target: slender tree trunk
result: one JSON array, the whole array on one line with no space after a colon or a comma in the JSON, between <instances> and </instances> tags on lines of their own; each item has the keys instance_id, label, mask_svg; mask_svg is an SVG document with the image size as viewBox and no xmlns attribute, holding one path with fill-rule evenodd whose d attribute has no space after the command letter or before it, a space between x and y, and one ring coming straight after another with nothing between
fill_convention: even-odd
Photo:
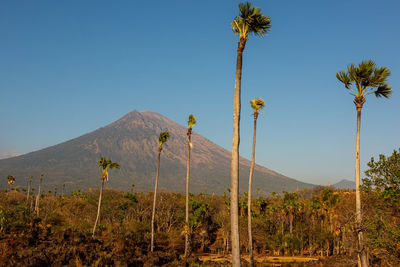
<instances>
[{"instance_id":1,"label":"slender tree trunk","mask_svg":"<svg viewBox=\"0 0 400 267\"><path fill-rule=\"evenodd\" d=\"M230 204L231 220L231 229L232 251L232 266L237 267L241 266L240 257L240 248L239 225L239 209L238 205L239 183L239 155L240 133L240 121L241 99L241 84L242 62L242 57L246 42L246 39L241 37L238 44L236 68L235 85L234 97L233 118L233 126L232 149L231 178L231 190L230 194L231 200Z\"/></svg>"},{"instance_id":2,"label":"slender tree trunk","mask_svg":"<svg viewBox=\"0 0 400 267\"><path fill-rule=\"evenodd\" d=\"M294 218L293 213L291 210L289 213L289 231L291 235L293 232L293 216Z\"/></svg>"},{"instance_id":3,"label":"slender tree trunk","mask_svg":"<svg viewBox=\"0 0 400 267\"><path fill-rule=\"evenodd\" d=\"M251 210L252 190L252 180L255 164L255 155L256 135L256 125L258 114L257 112L254 112L254 123L253 136L252 155L252 159L249 178L248 195L248 229L249 249L249 261L250 267L254 266L253 265L254 258L253 257L253 249L252 228L252 219Z\"/></svg>"},{"instance_id":4,"label":"slender tree trunk","mask_svg":"<svg viewBox=\"0 0 400 267\"><path fill-rule=\"evenodd\" d=\"M154 225L155 213L156 201L158 182L159 174L160 158L161 152L162 150L160 146L158 153L157 166L157 167L155 184L153 200L152 218L151 225L151 242L150 251L153 252L154 250Z\"/></svg>"},{"instance_id":5,"label":"slender tree trunk","mask_svg":"<svg viewBox=\"0 0 400 267\"><path fill-rule=\"evenodd\" d=\"M186 207L185 211L186 215L185 220L185 257L188 257L190 253L190 249L189 248L190 244L189 235L189 187L190 167L190 152L191 132L191 128L189 128L187 134L188 138L188 142L187 161L187 165L186 184Z\"/></svg>"},{"instance_id":6,"label":"slender tree trunk","mask_svg":"<svg viewBox=\"0 0 400 267\"><path fill-rule=\"evenodd\" d=\"M28 181L27 197L27 202L29 199L30 195L30 191L31 181Z\"/></svg>"},{"instance_id":7,"label":"slender tree trunk","mask_svg":"<svg viewBox=\"0 0 400 267\"><path fill-rule=\"evenodd\" d=\"M366 251L364 245L363 235L362 222L361 206L360 187L360 155L359 157L360 151L360 136L361 114L362 104L356 104L357 114L357 124L356 147L355 171L356 195L356 224L358 240L358 263L359 267L367 267L368 265Z\"/></svg>"},{"instance_id":8,"label":"slender tree trunk","mask_svg":"<svg viewBox=\"0 0 400 267\"><path fill-rule=\"evenodd\" d=\"M42 178L40 178L39 186L38 191L37 198L36 196L35 209L36 215L38 218L39 214L39 204L40 194L41 188Z\"/></svg>"},{"instance_id":9,"label":"slender tree trunk","mask_svg":"<svg viewBox=\"0 0 400 267\"><path fill-rule=\"evenodd\" d=\"M92 237L94 237L95 232L96 228L100 215L101 203L102 197L102 193L104 184L104 180L102 179L100 190L98 205L97 215L96 218L93 230Z\"/></svg>"}]
</instances>

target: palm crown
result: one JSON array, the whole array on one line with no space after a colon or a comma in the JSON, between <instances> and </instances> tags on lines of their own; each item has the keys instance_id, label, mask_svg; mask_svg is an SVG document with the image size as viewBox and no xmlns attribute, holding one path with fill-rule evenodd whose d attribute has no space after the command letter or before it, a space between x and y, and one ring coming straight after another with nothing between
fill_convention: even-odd
<instances>
[{"instance_id":1,"label":"palm crown","mask_svg":"<svg viewBox=\"0 0 400 267\"><path fill-rule=\"evenodd\" d=\"M114 162L113 163L111 159L106 159L105 157L101 157L101 158L97 163L102 169L102 180L104 181L108 181L108 169L120 168L120 166L118 163Z\"/></svg>"},{"instance_id":2,"label":"palm crown","mask_svg":"<svg viewBox=\"0 0 400 267\"><path fill-rule=\"evenodd\" d=\"M167 132L164 132L160 133L159 138L159 147L161 148L163 143L165 143L169 138L170 137L169 132L165 131Z\"/></svg>"},{"instance_id":3,"label":"palm crown","mask_svg":"<svg viewBox=\"0 0 400 267\"><path fill-rule=\"evenodd\" d=\"M10 185L14 184L15 182L15 177L11 175L8 175L7 178L9 186Z\"/></svg>"},{"instance_id":4,"label":"palm crown","mask_svg":"<svg viewBox=\"0 0 400 267\"><path fill-rule=\"evenodd\" d=\"M365 97L370 94L374 93L376 97L383 97L388 98L392 95L392 90L391 86L387 83L387 79L391 74L389 68L383 67L378 68L375 62L371 60L363 61L356 67L354 63L350 63L347 67L347 72L339 71L336 75L337 79L342 82L345 86L355 98L354 103L362 105L365 101Z\"/></svg>"},{"instance_id":5,"label":"palm crown","mask_svg":"<svg viewBox=\"0 0 400 267\"><path fill-rule=\"evenodd\" d=\"M188 127L191 128L196 124L196 117L194 115L190 114L188 120Z\"/></svg>"},{"instance_id":6,"label":"palm crown","mask_svg":"<svg viewBox=\"0 0 400 267\"><path fill-rule=\"evenodd\" d=\"M252 2L247 2L245 3L239 3L239 7L240 13L234 20L231 25L232 29L235 33L239 34L241 38L247 39L249 34L251 33L257 36L262 36L266 35L271 28L271 22L270 18L265 16L261 14L261 10L256 7L252 7Z\"/></svg>"},{"instance_id":7,"label":"palm crown","mask_svg":"<svg viewBox=\"0 0 400 267\"><path fill-rule=\"evenodd\" d=\"M251 100L250 101L251 106L254 110L254 113L258 113L258 111L263 109L265 106L265 102L264 100L260 98L256 99L255 98Z\"/></svg>"}]
</instances>

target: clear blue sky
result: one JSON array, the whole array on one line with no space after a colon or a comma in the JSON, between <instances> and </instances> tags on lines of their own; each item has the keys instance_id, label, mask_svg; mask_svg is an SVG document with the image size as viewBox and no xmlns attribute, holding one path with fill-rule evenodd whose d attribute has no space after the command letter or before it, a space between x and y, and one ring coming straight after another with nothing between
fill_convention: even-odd
<instances>
[{"instance_id":1,"label":"clear blue sky","mask_svg":"<svg viewBox=\"0 0 400 267\"><path fill-rule=\"evenodd\" d=\"M230 29L230 23L238 12L237 1L57 1L25 1L3 0L0 4L0 155L27 153L74 138L106 125L133 110L149 110L158 112L179 123L185 124L189 113L195 114L199 120L194 130L231 151L233 97L237 39ZM400 44L399 23L400 1L394 0L287 1L254 1L264 14L271 17L273 28L269 35L261 39L250 37L244 53L242 88L241 155L250 158L252 123L251 110L247 101L254 97L262 97L267 103L264 115L259 117L256 157L258 163L293 178L308 182L324 184L336 182L343 178L354 180L354 163L356 114L352 97L334 76L336 72L345 68L348 63L372 58L379 66L387 66L393 71L389 81L395 92L390 100L369 96L363 110L361 137L361 162L363 171L370 157L382 153L387 154L400 147Z\"/></svg>"}]
</instances>

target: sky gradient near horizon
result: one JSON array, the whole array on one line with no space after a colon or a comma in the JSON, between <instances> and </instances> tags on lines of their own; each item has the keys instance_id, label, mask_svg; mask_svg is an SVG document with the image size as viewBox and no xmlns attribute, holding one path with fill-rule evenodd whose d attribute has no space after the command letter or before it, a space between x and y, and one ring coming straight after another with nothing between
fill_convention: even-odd
<instances>
[{"instance_id":1,"label":"sky gradient near horizon","mask_svg":"<svg viewBox=\"0 0 400 267\"><path fill-rule=\"evenodd\" d=\"M238 37L231 32L230 24L238 12L237 1L63 1L22 1L2 0L0 4L0 91L1 95L0 116L0 157L27 153L66 141L105 126L133 110L152 110L184 125L190 112L199 118L194 131L231 151L233 98L237 43ZM252 119L249 99L261 96L266 102L265 112L258 119L256 157L257 163L292 178L307 182L321 184L334 183L342 179L354 180L354 168L356 113L352 97L335 76L336 72L345 69L348 63L371 59L381 66L389 67L392 72L389 82L394 92L391 99L377 99L371 94L363 108L361 131L361 169L365 171L367 162L380 154L389 154L400 147L400 42L398 14L400 10L400 2L395 0L285 1L252 1L272 22L272 29L269 35L263 38L250 37L245 49L242 80L241 155L250 159L252 136Z\"/></svg>"}]
</instances>

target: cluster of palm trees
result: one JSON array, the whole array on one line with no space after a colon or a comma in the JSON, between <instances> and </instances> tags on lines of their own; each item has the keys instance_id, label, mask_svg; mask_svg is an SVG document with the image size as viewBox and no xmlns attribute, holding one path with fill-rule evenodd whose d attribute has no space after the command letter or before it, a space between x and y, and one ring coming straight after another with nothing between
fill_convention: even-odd
<instances>
[{"instance_id":1,"label":"cluster of palm trees","mask_svg":"<svg viewBox=\"0 0 400 267\"><path fill-rule=\"evenodd\" d=\"M34 211L36 216L39 216L39 206L41 189L43 176L44 176L44 173L41 173L39 182L38 191L36 196L35 203ZM11 186L14 184L16 179L15 178L13 175L9 175L5 178L7 178L8 184L8 191L10 191ZM27 194L27 198L26 200L28 201L30 197L31 188L31 184L33 179L33 176L30 176L28 182Z\"/></svg>"},{"instance_id":2,"label":"cluster of palm trees","mask_svg":"<svg viewBox=\"0 0 400 267\"><path fill-rule=\"evenodd\" d=\"M234 33L239 35L239 39L237 52L237 56L233 110L233 126L232 149L231 178L231 186L230 193L231 197L230 206L231 218L232 266L236 267L241 265L240 260L239 234L238 197L239 162L240 123L241 93L242 60L244 49L250 34L261 37L267 34L271 27L271 22L270 18L263 15L258 7L253 7L251 3L247 2L239 4L239 14L234 20L231 25ZM392 90L391 86L387 84L387 79L390 75L390 70L386 67L378 67L372 60L362 61L358 66L351 62L347 67L347 72L339 71L336 75L337 79L342 82L354 97L354 102L357 112L356 156L355 165L356 197L356 218L358 242L358 266L368 266L366 251L364 245L362 223L360 191L360 164L359 157L360 135L361 111L368 95L374 94L378 97L390 97ZM250 266L253 265L252 255L251 220L250 204L248 209L249 239ZM249 180L249 204L251 199L251 185L252 171L251 169ZM255 135L255 130L254 132L252 161L254 161ZM255 109L254 116L254 130L256 125L257 113Z\"/></svg>"}]
</instances>

